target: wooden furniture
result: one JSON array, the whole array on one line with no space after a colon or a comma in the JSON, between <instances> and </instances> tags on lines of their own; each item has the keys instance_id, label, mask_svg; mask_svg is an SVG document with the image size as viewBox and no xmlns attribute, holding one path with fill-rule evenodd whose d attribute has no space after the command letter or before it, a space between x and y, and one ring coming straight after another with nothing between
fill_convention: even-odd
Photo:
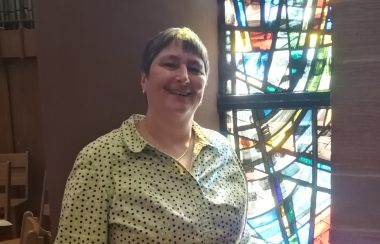
<instances>
[{"instance_id":1,"label":"wooden furniture","mask_svg":"<svg viewBox=\"0 0 380 244\"><path fill-rule=\"evenodd\" d=\"M8 240L6 241L0 242L0 244L50 244L52 243L51 239L51 234L50 232L45 230L40 227L40 224L37 218L33 216L32 212L28 211L24 213L22 223L21 231L21 235L19 239Z\"/></svg>"},{"instance_id":2,"label":"wooden furniture","mask_svg":"<svg viewBox=\"0 0 380 244\"><path fill-rule=\"evenodd\" d=\"M0 162L0 219L9 220L10 202L10 195L11 175L11 164L8 160L7 162Z\"/></svg>"},{"instance_id":3,"label":"wooden furniture","mask_svg":"<svg viewBox=\"0 0 380 244\"><path fill-rule=\"evenodd\" d=\"M0 241L5 240L11 239L12 237L13 229L13 225L9 221L2 219L0 219Z\"/></svg>"},{"instance_id":4,"label":"wooden furniture","mask_svg":"<svg viewBox=\"0 0 380 244\"><path fill-rule=\"evenodd\" d=\"M20 244L20 239L14 239L12 240L0 241L0 244Z\"/></svg>"},{"instance_id":5,"label":"wooden furniture","mask_svg":"<svg viewBox=\"0 0 380 244\"><path fill-rule=\"evenodd\" d=\"M47 178L47 172L45 169L44 174L44 176L43 181L41 199L40 204L40 206L39 220L41 228L50 229L50 206L48 202L48 197Z\"/></svg>"},{"instance_id":6,"label":"wooden furniture","mask_svg":"<svg viewBox=\"0 0 380 244\"><path fill-rule=\"evenodd\" d=\"M7 162L0 162L0 241L3 240L9 239L11 238L13 233L15 232L13 228L14 228L13 224L9 221L10 202L10 198L9 194L10 188L11 171L10 170L11 164L8 160Z\"/></svg>"},{"instance_id":7,"label":"wooden furniture","mask_svg":"<svg viewBox=\"0 0 380 244\"><path fill-rule=\"evenodd\" d=\"M37 218L33 216L32 212L28 211L24 213L22 226L21 231L20 244L50 244L51 242L51 233L41 228L40 224Z\"/></svg>"},{"instance_id":8,"label":"wooden furniture","mask_svg":"<svg viewBox=\"0 0 380 244\"><path fill-rule=\"evenodd\" d=\"M14 153L0 154L0 162L10 162L10 185L9 189L10 201L9 199L10 205L10 209L8 218L14 226L14 230L18 230L17 222L17 217L16 208L27 201L28 197L28 166L29 162L28 157L28 152L23 153Z\"/></svg>"}]
</instances>

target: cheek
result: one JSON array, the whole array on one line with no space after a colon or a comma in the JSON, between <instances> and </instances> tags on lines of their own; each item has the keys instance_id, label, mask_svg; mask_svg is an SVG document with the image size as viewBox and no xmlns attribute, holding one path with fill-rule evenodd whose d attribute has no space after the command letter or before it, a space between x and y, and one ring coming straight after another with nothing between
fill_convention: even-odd
<instances>
[{"instance_id":1,"label":"cheek","mask_svg":"<svg viewBox=\"0 0 380 244\"><path fill-rule=\"evenodd\" d=\"M206 83L208 81L201 79L199 80L197 80L194 84L194 91L195 89L197 93L203 93L205 89Z\"/></svg>"}]
</instances>

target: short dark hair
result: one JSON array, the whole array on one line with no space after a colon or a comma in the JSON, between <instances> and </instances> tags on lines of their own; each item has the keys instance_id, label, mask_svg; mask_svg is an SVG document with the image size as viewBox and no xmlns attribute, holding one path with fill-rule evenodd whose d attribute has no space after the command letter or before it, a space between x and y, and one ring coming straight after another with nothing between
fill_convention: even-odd
<instances>
[{"instance_id":1,"label":"short dark hair","mask_svg":"<svg viewBox=\"0 0 380 244\"><path fill-rule=\"evenodd\" d=\"M177 40L182 42L182 46L185 50L195 54L201 58L204 64L206 75L209 71L209 63L207 50L205 46L197 34L187 27L183 27L179 28L175 28L169 28L160 32L149 41L146 45L142 55L141 71L146 74L148 74L152 63L154 59L165 47L169 45L172 41Z\"/></svg>"}]
</instances>

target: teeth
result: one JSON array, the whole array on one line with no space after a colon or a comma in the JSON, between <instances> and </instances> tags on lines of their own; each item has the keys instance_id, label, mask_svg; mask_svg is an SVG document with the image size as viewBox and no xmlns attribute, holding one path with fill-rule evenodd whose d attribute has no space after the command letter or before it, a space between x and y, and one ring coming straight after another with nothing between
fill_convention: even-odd
<instances>
[{"instance_id":1,"label":"teeth","mask_svg":"<svg viewBox=\"0 0 380 244\"><path fill-rule=\"evenodd\" d=\"M190 94L189 92L176 91L172 91L170 92L176 95L186 96Z\"/></svg>"}]
</instances>

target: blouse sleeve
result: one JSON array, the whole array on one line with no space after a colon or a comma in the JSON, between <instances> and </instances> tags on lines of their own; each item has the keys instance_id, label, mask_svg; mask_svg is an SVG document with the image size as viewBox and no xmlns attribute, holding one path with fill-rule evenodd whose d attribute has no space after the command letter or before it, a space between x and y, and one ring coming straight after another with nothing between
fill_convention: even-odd
<instances>
[{"instance_id":1,"label":"blouse sleeve","mask_svg":"<svg viewBox=\"0 0 380 244\"><path fill-rule=\"evenodd\" d=\"M66 184L62 205L57 237L54 244L86 243L99 244L106 244L108 233L108 218L109 206L111 199L111 178L110 169L111 161L106 157L98 153L92 148L86 148L79 154Z\"/></svg>"}]
</instances>

